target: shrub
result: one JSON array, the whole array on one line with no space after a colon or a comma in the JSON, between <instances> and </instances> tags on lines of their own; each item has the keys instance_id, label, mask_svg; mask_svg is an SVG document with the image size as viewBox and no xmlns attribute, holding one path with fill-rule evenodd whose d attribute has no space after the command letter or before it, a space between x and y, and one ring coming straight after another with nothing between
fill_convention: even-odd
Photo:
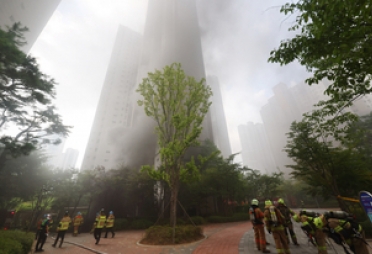
<instances>
[{"instance_id":1,"label":"shrub","mask_svg":"<svg viewBox=\"0 0 372 254\"><path fill-rule=\"evenodd\" d=\"M146 229L150 227L154 224L153 222L145 219L136 219L138 220L133 220L130 227L133 229Z\"/></svg>"},{"instance_id":2,"label":"shrub","mask_svg":"<svg viewBox=\"0 0 372 254\"><path fill-rule=\"evenodd\" d=\"M145 238L141 240L141 243L145 244L162 245L173 244L172 239L172 234L173 228L169 226L153 226L146 230ZM202 233L202 228L189 225L184 226L177 226L175 229L175 244L187 243L202 239L204 237Z\"/></svg>"},{"instance_id":3,"label":"shrub","mask_svg":"<svg viewBox=\"0 0 372 254\"><path fill-rule=\"evenodd\" d=\"M192 219L191 220L193 221L191 222L191 221L188 221L189 224L193 224L192 223L193 222L195 225L201 225L206 223L205 219L203 217L199 216L194 216L190 218Z\"/></svg>"},{"instance_id":4,"label":"shrub","mask_svg":"<svg viewBox=\"0 0 372 254\"><path fill-rule=\"evenodd\" d=\"M31 249L34 239L34 234L32 233L26 233L22 231L15 230L12 230L8 231L0 231L0 246L5 246L9 249L1 248L0 254L3 249L7 250L6 251L2 253L15 253L28 254ZM20 253L19 250L19 245L20 247Z\"/></svg>"},{"instance_id":5,"label":"shrub","mask_svg":"<svg viewBox=\"0 0 372 254\"><path fill-rule=\"evenodd\" d=\"M130 226L130 224L128 220L124 218L118 218L120 219L115 219L115 222L114 227L115 225L115 230L119 230L128 229Z\"/></svg>"},{"instance_id":6,"label":"shrub","mask_svg":"<svg viewBox=\"0 0 372 254\"><path fill-rule=\"evenodd\" d=\"M229 217L217 216L211 216L208 218L208 222L213 223L223 223L230 222L245 221L249 220L249 214L245 213L235 213L237 214L232 214L234 215Z\"/></svg>"}]
</instances>

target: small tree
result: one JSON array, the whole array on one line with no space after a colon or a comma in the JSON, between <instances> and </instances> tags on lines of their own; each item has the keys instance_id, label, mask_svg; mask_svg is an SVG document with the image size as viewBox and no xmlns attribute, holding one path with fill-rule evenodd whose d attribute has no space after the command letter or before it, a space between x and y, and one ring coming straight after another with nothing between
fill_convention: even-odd
<instances>
[{"instance_id":1,"label":"small tree","mask_svg":"<svg viewBox=\"0 0 372 254\"><path fill-rule=\"evenodd\" d=\"M144 167L153 178L166 181L169 186L171 194L170 201L170 221L174 228L176 223L176 210L177 206L180 181L185 179L191 176L195 176L198 171L193 161L186 163L183 159L186 152L190 147L199 143L197 139L201 133L203 120L208 111L210 104L209 99L212 95L211 88L205 85L205 80L203 79L198 82L193 77L187 76L181 68L180 64L175 63L165 67L162 72L157 70L153 73L149 73L147 78L144 79L137 90L144 98L138 101L138 105L143 106L146 114L154 119L156 123L155 131L158 137L158 143L161 162L161 166L156 170L151 166Z\"/></svg>"}]
</instances>

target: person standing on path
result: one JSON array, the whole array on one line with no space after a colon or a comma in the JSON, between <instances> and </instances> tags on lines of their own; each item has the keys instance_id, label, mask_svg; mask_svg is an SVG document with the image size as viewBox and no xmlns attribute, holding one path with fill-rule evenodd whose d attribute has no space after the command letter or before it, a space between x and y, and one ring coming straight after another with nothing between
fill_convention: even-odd
<instances>
[{"instance_id":1,"label":"person standing on path","mask_svg":"<svg viewBox=\"0 0 372 254\"><path fill-rule=\"evenodd\" d=\"M102 210L101 209L100 216L96 218L95 224L94 235L95 240L96 238L96 243L94 244L98 244L100 240L101 236L102 230L105 225L106 220L106 216L104 210Z\"/></svg>"},{"instance_id":2,"label":"person standing on path","mask_svg":"<svg viewBox=\"0 0 372 254\"><path fill-rule=\"evenodd\" d=\"M253 199L251 203L251 206L249 210L250 218L253 225L255 242L257 249L262 251L264 253L270 253L270 252L266 247L266 240L264 228L264 224L263 219L264 221L264 215L263 213L258 206L259 202L257 199Z\"/></svg>"},{"instance_id":3,"label":"person standing on path","mask_svg":"<svg viewBox=\"0 0 372 254\"><path fill-rule=\"evenodd\" d=\"M49 226L51 223L52 219L50 215L49 215L42 221L41 226L41 228L38 237L35 249L35 252L40 252L45 251L42 249L45 242L47 238L49 230Z\"/></svg>"},{"instance_id":4,"label":"person standing on path","mask_svg":"<svg viewBox=\"0 0 372 254\"><path fill-rule=\"evenodd\" d=\"M73 221L74 229L73 236L77 236L80 232L79 231L80 226L83 224L84 220L81 214L81 212L78 212L76 216L75 216Z\"/></svg>"},{"instance_id":5,"label":"person standing on path","mask_svg":"<svg viewBox=\"0 0 372 254\"><path fill-rule=\"evenodd\" d=\"M278 201L278 205L277 207L278 209L284 217L285 221L284 227L284 232L285 232L288 244L290 243L288 234L287 229L288 229L290 235L293 243L295 245L299 245L297 241L296 235L293 229L293 225L291 219L292 216L295 215L295 212L293 211L285 205L284 201L281 197Z\"/></svg>"},{"instance_id":6,"label":"person standing on path","mask_svg":"<svg viewBox=\"0 0 372 254\"><path fill-rule=\"evenodd\" d=\"M275 242L276 248L278 253L285 253L290 254L290 252L286 236L284 232L285 228L284 227L284 217L280 212L272 203L270 200L265 200L265 204L264 216L265 226L270 235L272 233Z\"/></svg>"},{"instance_id":7,"label":"person standing on path","mask_svg":"<svg viewBox=\"0 0 372 254\"><path fill-rule=\"evenodd\" d=\"M106 239L109 231L112 233L112 238L114 238L115 234L114 229L114 225L115 217L112 210L111 212L110 210L109 216L106 221L106 230L105 237Z\"/></svg>"},{"instance_id":8,"label":"person standing on path","mask_svg":"<svg viewBox=\"0 0 372 254\"><path fill-rule=\"evenodd\" d=\"M52 246L55 248L58 242L59 238L61 238L61 242L60 243L59 248L61 248L63 243L65 234L68 229L69 226L71 222L71 217L70 219L69 214L67 210L64 215L64 216L59 223L58 228L57 226L57 231L58 233L54 243Z\"/></svg>"}]
</instances>

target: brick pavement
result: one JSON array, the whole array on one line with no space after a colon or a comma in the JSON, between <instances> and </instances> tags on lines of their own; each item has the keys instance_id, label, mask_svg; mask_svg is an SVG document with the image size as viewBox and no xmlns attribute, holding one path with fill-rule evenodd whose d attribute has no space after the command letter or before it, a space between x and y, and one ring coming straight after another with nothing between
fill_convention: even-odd
<instances>
[{"instance_id":1,"label":"brick pavement","mask_svg":"<svg viewBox=\"0 0 372 254\"><path fill-rule=\"evenodd\" d=\"M43 253L79 254L97 253L116 254L192 254L190 253L206 254L210 253L217 254L221 254L238 253L238 248L239 242L244 233L251 228L249 222L238 222L234 223L211 224L203 226L204 233L208 238L194 243L177 245L163 246L158 246L140 245L136 243L141 240L144 234L145 230L136 230L116 232L115 238L101 238L100 244L96 245L92 234L85 233L81 234L77 237L73 237L71 233L66 234L62 248L54 248L50 245L55 241L49 236L43 248L45 250ZM92 250L90 251L69 243L69 242L81 245Z\"/></svg>"},{"instance_id":2,"label":"brick pavement","mask_svg":"<svg viewBox=\"0 0 372 254\"><path fill-rule=\"evenodd\" d=\"M42 253L81 254L87 254L91 253L104 254L255 254L262 253L255 249L252 226L250 222L238 222L234 223L212 224L204 226L204 233L208 238L194 243L177 245L163 246L153 246L136 244L142 239L145 231L143 230L122 231L116 233L115 238L101 238L100 245L95 245L95 240L92 234L81 234L77 237L73 237L71 233L65 235L65 242L62 248L53 248L51 245L54 241L50 236L44 246L45 251ZM290 245L291 254L304 254L317 253L317 249L313 245L309 244L306 236L302 231L298 223L294 223L295 230L300 246ZM329 239L328 248L328 254L344 253L342 247L335 244ZM276 253L274 242L272 235L267 234L267 239L271 244L268 248L272 253ZM67 242L76 243L92 250L90 251ZM370 246L372 243L369 239Z\"/></svg>"}]
</instances>

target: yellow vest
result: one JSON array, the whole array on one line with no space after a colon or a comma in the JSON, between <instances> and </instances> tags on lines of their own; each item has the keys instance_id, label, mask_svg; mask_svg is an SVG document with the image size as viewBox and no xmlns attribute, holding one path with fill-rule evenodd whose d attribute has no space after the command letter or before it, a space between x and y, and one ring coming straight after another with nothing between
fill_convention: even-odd
<instances>
[{"instance_id":1,"label":"yellow vest","mask_svg":"<svg viewBox=\"0 0 372 254\"><path fill-rule=\"evenodd\" d=\"M110 215L107 219L106 222L106 228L110 228L114 226L114 223L115 217Z\"/></svg>"},{"instance_id":2,"label":"yellow vest","mask_svg":"<svg viewBox=\"0 0 372 254\"><path fill-rule=\"evenodd\" d=\"M74 226L81 226L79 225L83 224L83 217L81 216L76 216L74 219Z\"/></svg>"},{"instance_id":3,"label":"yellow vest","mask_svg":"<svg viewBox=\"0 0 372 254\"><path fill-rule=\"evenodd\" d=\"M59 224L58 231L64 231L68 230L69 225L71 221L72 220L68 217L64 217L64 219L63 217Z\"/></svg>"},{"instance_id":4,"label":"yellow vest","mask_svg":"<svg viewBox=\"0 0 372 254\"><path fill-rule=\"evenodd\" d=\"M96 219L96 228L103 228L105 224L106 220L106 216L100 216L100 217Z\"/></svg>"}]
</instances>

